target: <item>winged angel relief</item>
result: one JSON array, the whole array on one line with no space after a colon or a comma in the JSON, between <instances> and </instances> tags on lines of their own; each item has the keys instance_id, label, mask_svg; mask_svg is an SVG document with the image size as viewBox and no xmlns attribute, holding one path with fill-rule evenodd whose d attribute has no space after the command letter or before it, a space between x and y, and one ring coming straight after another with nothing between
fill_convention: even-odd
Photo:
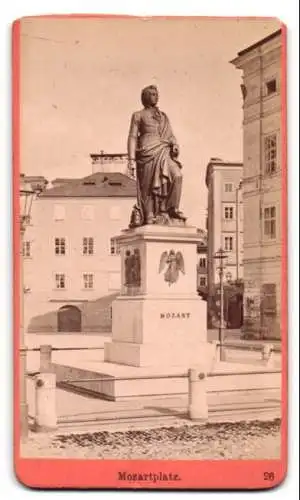
<instances>
[{"instance_id":1,"label":"winged angel relief","mask_svg":"<svg viewBox=\"0 0 300 500\"><path fill-rule=\"evenodd\" d=\"M175 253L174 250L170 250L169 252L166 251L162 253L160 260L159 269L159 274L168 266L164 274L164 278L166 282L168 282L169 286L177 281L179 276L179 271L185 274L183 254L179 251Z\"/></svg>"}]
</instances>

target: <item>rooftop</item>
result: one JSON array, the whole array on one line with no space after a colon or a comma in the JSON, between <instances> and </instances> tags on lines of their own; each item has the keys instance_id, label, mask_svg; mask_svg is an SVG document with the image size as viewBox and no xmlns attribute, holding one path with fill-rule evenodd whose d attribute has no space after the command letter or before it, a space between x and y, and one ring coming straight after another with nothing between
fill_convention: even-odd
<instances>
[{"instance_id":1,"label":"rooftop","mask_svg":"<svg viewBox=\"0 0 300 500\"><path fill-rule=\"evenodd\" d=\"M219 167L241 168L243 167L243 163L242 162L232 161L225 161L219 158L211 158L207 164L205 181L207 188L208 186L208 180L212 170L214 166Z\"/></svg>"},{"instance_id":2,"label":"rooftop","mask_svg":"<svg viewBox=\"0 0 300 500\"><path fill-rule=\"evenodd\" d=\"M258 41L242 50L243 51L238 52L238 56L241 56L247 53L264 44L280 35L282 30L280 29L272 33L266 37Z\"/></svg>"},{"instance_id":3,"label":"rooftop","mask_svg":"<svg viewBox=\"0 0 300 500\"><path fill-rule=\"evenodd\" d=\"M229 62L234 65L239 69L242 69L242 66L240 66L244 60L252 57L257 55L256 49L260 48L258 47L266 46L266 50L268 50L268 46L265 45L270 41L280 37L282 33L282 29L280 29L260 40L240 51L238 53L236 57Z\"/></svg>"},{"instance_id":4,"label":"rooftop","mask_svg":"<svg viewBox=\"0 0 300 500\"><path fill-rule=\"evenodd\" d=\"M48 198L55 197L59 198L64 197L94 197L98 198L115 197L136 197L136 184L133 179L121 173L115 172L97 172L95 173L80 179L55 179L55 186L43 192L40 196L42 198Z\"/></svg>"}]
</instances>

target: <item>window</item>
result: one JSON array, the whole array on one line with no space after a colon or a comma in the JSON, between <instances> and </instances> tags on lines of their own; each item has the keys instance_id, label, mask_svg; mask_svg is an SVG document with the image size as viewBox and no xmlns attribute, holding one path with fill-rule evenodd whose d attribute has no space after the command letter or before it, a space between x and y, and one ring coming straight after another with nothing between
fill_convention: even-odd
<instances>
[{"instance_id":1,"label":"window","mask_svg":"<svg viewBox=\"0 0 300 500\"><path fill-rule=\"evenodd\" d=\"M232 221L233 217L233 207L225 206L224 213L225 219L231 219Z\"/></svg>"},{"instance_id":2,"label":"window","mask_svg":"<svg viewBox=\"0 0 300 500\"><path fill-rule=\"evenodd\" d=\"M110 241L110 255L116 255L120 254L120 251L119 244L116 239L117 238L111 238Z\"/></svg>"},{"instance_id":3,"label":"window","mask_svg":"<svg viewBox=\"0 0 300 500\"><path fill-rule=\"evenodd\" d=\"M58 221L60 220L64 220L65 218L65 207L62 205L54 205L54 220Z\"/></svg>"},{"instance_id":4,"label":"window","mask_svg":"<svg viewBox=\"0 0 300 500\"><path fill-rule=\"evenodd\" d=\"M83 255L93 255L94 253L94 238L90 237L84 237L83 240Z\"/></svg>"},{"instance_id":5,"label":"window","mask_svg":"<svg viewBox=\"0 0 300 500\"><path fill-rule=\"evenodd\" d=\"M84 289L93 289L94 287L94 275L91 273L84 273L83 276L83 283Z\"/></svg>"},{"instance_id":6,"label":"window","mask_svg":"<svg viewBox=\"0 0 300 500\"><path fill-rule=\"evenodd\" d=\"M58 289L65 289L66 287L66 283L65 274L60 273L56 273L55 276L55 281L57 290Z\"/></svg>"},{"instance_id":7,"label":"window","mask_svg":"<svg viewBox=\"0 0 300 500\"><path fill-rule=\"evenodd\" d=\"M269 175L273 173L276 172L277 166L277 138L276 134L273 134L266 137L265 138L264 142L265 164L265 172L268 176Z\"/></svg>"},{"instance_id":8,"label":"window","mask_svg":"<svg viewBox=\"0 0 300 500\"><path fill-rule=\"evenodd\" d=\"M23 257L27 258L31 257L31 242L29 241L24 241L23 244L22 253Z\"/></svg>"},{"instance_id":9,"label":"window","mask_svg":"<svg viewBox=\"0 0 300 500\"><path fill-rule=\"evenodd\" d=\"M225 192L232 192L233 190L233 184L231 183L225 183Z\"/></svg>"},{"instance_id":10,"label":"window","mask_svg":"<svg viewBox=\"0 0 300 500\"><path fill-rule=\"evenodd\" d=\"M83 220L93 220L94 218L94 207L90 205L86 205L82 207L81 214Z\"/></svg>"},{"instance_id":11,"label":"window","mask_svg":"<svg viewBox=\"0 0 300 500\"><path fill-rule=\"evenodd\" d=\"M206 259L205 257L201 257L199 260L199 267L202 268L206 268Z\"/></svg>"},{"instance_id":12,"label":"window","mask_svg":"<svg viewBox=\"0 0 300 500\"><path fill-rule=\"evenodd\" d=\"M272 79L267 82L266 83L266 88L267 94L268 96L274 93L276 93L277 89L277 84L276 79Z\"/></svg>"},{"instance_id":13,"label":"window","mask_svg":"<svg viewBox=\"0 0 300 500\"><path fill-rule=\"evenodd\" d=\"M264 208L264 235L269 239L275 239L276 237L276 207L272 206L270 207Z\"/></svg>"},{"instance_id":14,"label":"window","mask_svg":"<svg viewBox=\"0 0 300 500\"><path fill-rule=\"evenodd\" d=\"M225 251L232 251L233 249L233 237L231 236L226 236L224 240L225 244Z\"/></svg>"},{"instance_id":15,"label":"window","mask_svg":"<svg viewBox=\"0 0 300 500\"><path fill-rule=\"evenodd\" d=\"M200 279L200 286L206 286L206 278L205 276L201 276Z\"/></svg>"},{"instance_id":16,"label":"window","mask_svg":"<svg viewBox=\"0 0 300 500\"><path fill-rule=\"evenodd\" d=\"M66 253L66 243L65 238L62 238L59 237L55 238L55 255L65 255Z\"/></svg>"}]
</instances>

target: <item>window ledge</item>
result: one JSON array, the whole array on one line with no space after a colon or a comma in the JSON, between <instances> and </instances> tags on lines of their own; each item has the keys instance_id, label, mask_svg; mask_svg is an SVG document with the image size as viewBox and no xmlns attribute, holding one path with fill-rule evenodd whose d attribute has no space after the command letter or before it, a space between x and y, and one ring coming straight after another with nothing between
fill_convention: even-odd
<instances>
[{"instance_id":1,"label":"window ledge","mask_svg":"<svg viewBox=\"0 0 300 500\"><path fill-rule=\"evenodd\" d=\"M276 97L280 97L280 92L277 90L268 94L263 95L263 102L265 102L269 100L270 100L276 96Z\"/></svg>"},{"instance_id":2,"label":"window ledge","mask_svg":"<svg viewBox=\"0 0 300 500\"><path fill-rule=\"evenodd\" d=\"M280 175L278 174L281 173L281 169L279 169L281 168L277 169L273 172L269 173L265 171L264 173L263 180L269 179Z\"/></svg>"},{"instance_id":3,"label":"window ledge","mask_svg":"<svg viewBox=\"0 0 300 500\"><path fill-rule=\"evenodd\" d=\"M273 238L275 239L263 239L262 243L263 243L264 246L272 246L275 242L275 244L280 242L279 241L277 238Z\"/></svg>"}]
</instances>

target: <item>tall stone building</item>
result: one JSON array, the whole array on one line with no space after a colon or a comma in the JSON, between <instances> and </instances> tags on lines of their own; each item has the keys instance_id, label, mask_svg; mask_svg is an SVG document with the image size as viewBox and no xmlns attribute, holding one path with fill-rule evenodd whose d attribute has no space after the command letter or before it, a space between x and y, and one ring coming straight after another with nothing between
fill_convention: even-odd
<instances>
[{"instance_id":1,"label":"tall stone building","mask_svg":"<svg viewBox=\"0 0 300 500\"><path fill-rule=\"evenodd\" d=\"M230 280L234 281L243 277L243 214L242 199L240 191L243 172L243 168L242 163L234 162L226 162L220 159L212 158L207 166L206 173L206 185L208 189L208 218L207 223L208 229L207 233L208 237L207 241L208 245L208 286L209 290L219 281L216 258L214 259L215 253L222 247L225 251L227 255L226 264L226 272L230 274Z\"/></svg>"},{"instance_id":2,"label":"tall stone building","mask_svg":"<svg viewBox=\"0 0 300 500\"><path fill-rule=\"evenodd\" d=\"M224 161L218 158L211 158L206 169L206 184L208 191L207 245L208 313L208 324L210 328L217 325L217 311L214 312L216 289L219 283L218 267L218 263L214 256L217 251L221 248L225 251L227 256L225 263L224 280L234 282L243 278L243 206L241 192L241 182L243 174L243 163Z\"/></svg>"},{"instance_id":3,"label":"tall stone building","mask_svg":"<svg viewBox=\"0 0 300 500\"><path fill-rule=\"evenodd\" d=\"M253 332L255 336L280 337L282 232L281 227L282 193L282 143L281 132L282 110L281 104L282 46L282 34L280 30L239 52L237 57L231 62L242 71L243 117L243 165L244 243L244 325L245 333Z\"/></svg>"}]
</instances>

